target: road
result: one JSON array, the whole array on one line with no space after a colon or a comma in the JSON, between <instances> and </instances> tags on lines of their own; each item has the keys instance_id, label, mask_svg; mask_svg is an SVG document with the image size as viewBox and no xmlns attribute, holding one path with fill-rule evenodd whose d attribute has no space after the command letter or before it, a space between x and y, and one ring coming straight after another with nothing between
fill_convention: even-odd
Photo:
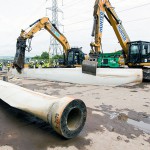
<instances>
[{"instance_id":1,"label":"road","mask_svg":"<svg viewBox=\"0 0 150 150\"><path fill-rule=\"evenodd\" d=\"M118 150L124 150L128 149L137 150L149 150L150 144L150 129L145 127L146 125L150 126L150 83L144 83L136 85L127 85L114 87L104 86L99 86L83 85L66 83L45 81L40 80L12 78L8 81L10 82L32 90L50 95L59 97L63 97L66 95L71 96L82 99L86 103L88 110L87 122L83 130L78 137L70 140L66 140L53 131L51 127L43 121L31 115L16 109L12 108L0 100L0 150L48 150L52 149L57 150L67 150L65 149L74 150L78 149L81 150L92 150L90 149L97 150ZM134 120L138 124L131 125ZM143 124L143 126L139 126L140 120Z\"/></svg>"}]
</instances>

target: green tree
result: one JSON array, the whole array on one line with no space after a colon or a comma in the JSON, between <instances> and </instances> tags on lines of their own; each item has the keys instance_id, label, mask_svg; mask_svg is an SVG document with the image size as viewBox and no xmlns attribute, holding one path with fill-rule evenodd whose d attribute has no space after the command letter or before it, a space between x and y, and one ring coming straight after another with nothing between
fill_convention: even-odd
<instances>
[{"instance_id":1,"label":"green tree","mask_svg":"<svg viewBox=\"0 0 150 150\"><path fill-rule=\"evenodd\" d=\"M63 55L57 55L53 56L53 59L63 59L64 58Z\"/></svg>"},{"instance_id":2,"label":"green tree","mask_svg":"<svg viewBox=\"0 0 150 150\"><path fill-rule=\"evenodd\" d=\"M42 57L37 55L31 58L34 59L38 60Z\"/></svg>"},{"instance_id":3,"label":"green tree","mask_svg":"<svg viewBox=\"0 0 150 150\"><path fill-rule=\"evenodd\" d=\"M45 53L44 51L41 55L41 59L49 59L49 53L45 51Z\"/></svg>"}]
</instances>

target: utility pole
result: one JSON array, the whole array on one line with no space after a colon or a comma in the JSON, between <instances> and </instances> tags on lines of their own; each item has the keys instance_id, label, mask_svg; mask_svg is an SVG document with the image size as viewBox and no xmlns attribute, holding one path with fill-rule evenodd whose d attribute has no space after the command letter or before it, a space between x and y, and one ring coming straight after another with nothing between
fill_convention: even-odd
<instances>
[{"instance_id":1,"label":"utility pole","mask_svg":"<svg viewBox=\"0 0 150 150\"><path fill-rule=\"evenodd\" d=\"M59 22L58 15L59 13L63 13L63 12L60 8L59 10L58 4L58 0L51 0L51 7L47 7L46 10L46 16L47 14L47 10L50 10L52 12L52 16L49 17L51 21L52 25L53 23L59 30L60 25L61 26L63 25ZM50 39L50 50L51 50L53 55L56 55L60 53L62 54L62 50L61 46L53 36L51 36ZM50 0L46 0L49 1L50 3Z\"/></svg>"}]
</instances>

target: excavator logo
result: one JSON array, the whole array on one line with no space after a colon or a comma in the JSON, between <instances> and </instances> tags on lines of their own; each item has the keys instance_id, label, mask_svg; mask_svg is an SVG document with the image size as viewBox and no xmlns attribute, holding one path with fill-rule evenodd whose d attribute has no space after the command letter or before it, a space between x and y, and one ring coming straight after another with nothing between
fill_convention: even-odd
<instances>
[{"instance_id":1,"label":"excavator logo","mask_svg":"<svg viewBox=\"0 0 150 150\"><path fill-rule=\"evenodd\" d=\"M121 26L122 25L118 25L118 30L123 40L126 41L126 39L127 39L125 34Z\"/></svg>"},{"instance_id":2,"label":"excavator logo","mask_svg":"<svg viewBox=\"0 0 150 150\"><path fill-rule=\"evenodd\" d=\"M103 30L104 18L104 12L102 11L100 11L100 30L101 34Z\"/></svg>"},{"instance_id":3,"label":"excavator logo","mask_svg":"<svg viewBox=\"0 0 150 150\"><path fill-rule=\"evenodd\" d=\"M52 26L51 30L54 35L59 38L60 36L60 35L53 26Z\"/></svg>"}]
</instances>

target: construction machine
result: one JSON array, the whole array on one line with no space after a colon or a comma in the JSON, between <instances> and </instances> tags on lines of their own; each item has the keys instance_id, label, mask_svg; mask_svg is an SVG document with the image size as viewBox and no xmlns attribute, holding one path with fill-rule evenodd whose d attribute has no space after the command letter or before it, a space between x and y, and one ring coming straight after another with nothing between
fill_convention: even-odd
<instances>
[{"instance_id":1,"label":"construction machine","mask_svg":"<svg viewBox=\"0 0 150 150\"><path fill-rule=\"evenodd\" d=\"M118 68L122 67L121 60L121 58L120 58L122 55L122 51L116 51L118 52L106 53L102 53L100 54L98 59L97 62L98 63L97 66L99 68Z\"/></svg>"},{"instance_id":2,"label":"construction machine","mask_svg":"<svg viewBox=\"0 0 150 150\"><path fill-rule=\"evenodd\" d=\"M150 42L142 41L131 41L124 28L121 21L116 13L109 0L97 0L95 1L94 10L94 15L93 13L94 19L94 23L93 27L92 36L94 37L95 41L90 44L92 50L91 51L89 55L89 60L84 60L82 64L82 72L85 73L89 74L96 75L96 70L98 66L98 59L100 59L100 56L102 52L102 36L103 30L104 18L107 20L112 27L119 42L122 48L123 54L123 56L125 60L125 65L126 65L130 68L142 68L143 70L144 79L150 79L150 67L149 69L150 63Z\"/></svg>"},{"instance_id":3,"label":"construction machine","mask_svg":"<svg viewBox=\"0 0 150 150\"><path fill-rule=\"evenodd\" d=\"M67 39L57 28L55 25L50 22L49 18L45 17L38 20L29 26L30 30L27 32L24 30L22 30L20 35L17 39L16 48L16 54L14 59L14 63L13 64L16 68L19 73L24 67L25 52L26 50L29 51L31 50L31 41L34 35L34 34L43 29L47 30L62 46L64 51L64 54L63 67L75 67L75 65L81 65L84 58L84 54L81 49L82 48L71 48ZM27 40L29 40L29 44L27 47Z\"/></svg>"}]
</instances>

